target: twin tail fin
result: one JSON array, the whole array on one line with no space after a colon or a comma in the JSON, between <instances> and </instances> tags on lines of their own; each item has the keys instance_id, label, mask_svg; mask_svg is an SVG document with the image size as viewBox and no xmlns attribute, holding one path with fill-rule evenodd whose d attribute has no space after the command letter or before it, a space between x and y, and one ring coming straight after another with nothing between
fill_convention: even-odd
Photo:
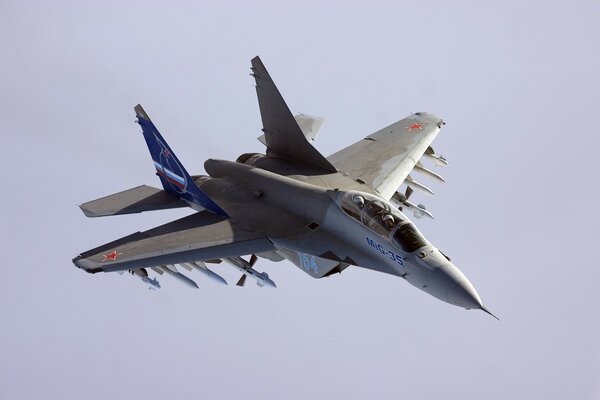
<instances>
[{"instance_id":1,"label":"twin tail fin","mask_svg":"<svg viewBox=\"0 0 600 400\"><path fill-rule=\"evenodd\" d=\"M230 216L206 194L198 186L188 173L157 129L142 107L139 103L134 109L137 117L137 123L140 125L158 176L165 191L176 196L187 203L193 208L200 209L206 209L214 213L226 217Z\"/></svg>"}]
</instances>

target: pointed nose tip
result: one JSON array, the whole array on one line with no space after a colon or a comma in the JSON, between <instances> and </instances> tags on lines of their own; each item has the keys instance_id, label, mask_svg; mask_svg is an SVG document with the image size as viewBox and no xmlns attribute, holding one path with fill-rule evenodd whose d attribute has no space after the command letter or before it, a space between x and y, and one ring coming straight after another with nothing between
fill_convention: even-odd
<instances>
[{"instance_id":1,"label":"pointed nose tip","mask_svg":"<svg viewBox=\"0 0 600 400\"><path fill-rule=\"evenodd\" d=\"M482 302L478 294L472 284L468 280L457 282L458 288L453 295L455 303L467 309L479 309L483 307Z\"/></svg>"},{"instance_id":2,"label":"pointed nose tip","mask_svg":"<svg viewBox=\"0 0 600 400\"><path fill-rule=\"evenodd\" d=\"M493 317L497 320L500 321L500 319L486 308L487 307L482 306L481 309L483 311Z\"/></svg>"},{"instance_id":3,"label":"pointed nose tip","mask_svg":"<svg viewBox=\"0 0 600 400\"><path fill-rule=\"evenodd\" d=\"M461 271L453 265L451 264L446 267L444 271L449 279L447 294L447 301L452 304L459 306L466 309L483 309L483 305L480 297L471 283Z\"/></svg>"}]
</instances>

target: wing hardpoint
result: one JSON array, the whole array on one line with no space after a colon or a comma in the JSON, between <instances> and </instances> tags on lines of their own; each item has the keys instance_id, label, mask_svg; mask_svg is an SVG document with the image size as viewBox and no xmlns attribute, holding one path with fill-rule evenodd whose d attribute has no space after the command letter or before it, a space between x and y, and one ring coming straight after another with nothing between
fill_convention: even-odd
<instances>
[{"instance_id":1,"label":"wing hardpoint","mask_svg":"<svg viewBox=\"0 0 600 400\"><path fill-rule=\"evenodd\" d=\"M251 60L253 75L255 79L257 94L267 149L266 153L303 162L333 173L337 172L334 166L309 143L304 134L268 73L258 56Z\"/></svg>"},{"instance_id":2,"label":"wing hardpoint","mask_svg":"<svg viewBox=\"0 0 600 400\"><path fill-rule=\"evenodd\" d=\"M378 131L358 142L328 157L329 161L341 172L346 173L356 179L360 179L387 199L390 199L428 148L437 135L444 122L436 116L427 113L421 112L412 115Z\"/></svg>"},{"instance_id":3,"label":"wing hardpoint","mask_svg":"<svg viewBox=\"0 0 600 400\"><path fill-rule=\"evenodd\" d=\"M92 273L104 271L109 272L142 268L170 264L175 264L222 258L249 254L273 250L273 244L262 235L242 228L232 223L231 220L207 211L203 211L143 232L138 232L91 250L84 252L72 260L78 267Z\"/></svg>"}]
</instances>

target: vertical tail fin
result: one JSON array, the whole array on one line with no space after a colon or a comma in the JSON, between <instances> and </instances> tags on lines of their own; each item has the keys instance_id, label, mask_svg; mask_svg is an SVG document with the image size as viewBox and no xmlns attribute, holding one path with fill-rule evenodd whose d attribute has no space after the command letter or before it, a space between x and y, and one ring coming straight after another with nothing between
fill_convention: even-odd
<instances>
[{"instance_id":1,"label":"vertical tail fin","mask_svg":"<svg viewBox=\"0 0 600 400\"><path fill-rule=\"evenodd\" d=\"M267 154L275 153L279 156L294 159L317 167L331 173L338 171L316 148L311 145L284 100L259 57L251 59L251 68L256 84L256 88L267 150Z\"/></svg>"},{"instance_id":2,"label":"vertical tail fin","mask_svg":"<svg viewBox=\"0 0 600 400\"><path fill-rule=\"evenodd\" d=\"M174 195L194 206L198 206L223 216L228 217L227 213L211 199L199 188L180 162L167 143L163 138L139 103L134 109L138 119L138 123L142 128L144 137L146 142L157 173L165 191Z\"/></svg>"}]
</instances>

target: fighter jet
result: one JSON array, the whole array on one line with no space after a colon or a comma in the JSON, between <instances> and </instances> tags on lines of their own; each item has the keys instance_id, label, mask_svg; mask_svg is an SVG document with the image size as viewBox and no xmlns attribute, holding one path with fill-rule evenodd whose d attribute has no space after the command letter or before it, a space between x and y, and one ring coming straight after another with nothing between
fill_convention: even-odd
<instances>
[{"instance_id":1,"label":"fighter jet","mask_svg":"<svg viewBox=\"0 0 600 400\"><path fill-rule=\"evenodd\" d=\"M75 265L88 273L130 271L155 288L161 287L156 280L150 280L147 270L170 275L192 288L199 288L195 282L177 270L177 265L190 271L197 269L217 283L225 283L224 279L205 266L226 261L244 274L236 285L243 286L248 276L262 287L276 287L267 274L253 269L259 257L273 261L288 260L314 278L324 278L342 272L352 265L401 277L415 287L445 302L467 309L478 309L489 313L472 284L448 257L426 239L403 211L410 210L417 217L434 217L424 206L409 201L415 189L433 195L433 190L413 179L412 172L443 182L443 177L424 166L428 161L444 166L448 161L432 149L431 144L445 124L440 118L425 112L414 113L327 157L323 156L311 143L323 123L323 119L302 114L296 116L292 114L259 57L255 57L251 62L263 127L259 140L266 146L265 154L253 153L241 154L236 161L209 159L203 164L207 175L190 175L141 106L135 106L135 112L163 190L143 185L82 204L80 208L87 217L111 216L184 207L195 209L193 214L150 230L135 233L82 253L73 259Z\"/></svg>"}]
</instances>

